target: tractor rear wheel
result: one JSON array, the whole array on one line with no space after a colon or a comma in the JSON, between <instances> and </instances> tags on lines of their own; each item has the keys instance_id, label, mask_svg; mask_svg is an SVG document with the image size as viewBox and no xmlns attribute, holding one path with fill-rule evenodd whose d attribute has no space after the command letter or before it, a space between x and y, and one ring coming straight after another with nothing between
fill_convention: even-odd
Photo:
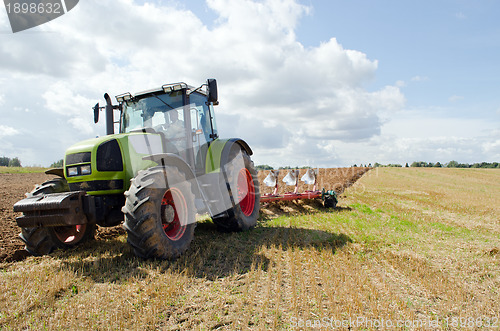
<instances>
[{"instance_id":1,"label":"tractor rear wheel","mask_svg":"<svg viewBox=\"0 0 500 331\"><path fill-rule=\"evenodd\" d=\"M131 182L129 190L125 192L126 202L122 210L125 215L124 227L128 234L128 241L136 255L142 258L175 259L185 252L193 238L196 224L195 196L192 190L192 185L178 168L169 166L158 166L140 172Z\"/></svg>"},{"instance_id":2,"label":"tractor rear wheel","mask_svg":"<svg viewBox=\"0 0 500 331\"><path fill-rule=\"evenodd\" d=\"M61 248L65 249L73 247L80 243L94 238L96 227L96 223L67 226L23 228L20 237L25 244L25 250L31 254L37 256L49 254L56 248ZM48 194L65 192L69 191L69 186L64 178L55 178L37 186L32 192L27 194L28 197Z\"/></svg>"},{"instance_id":3,"label":"tractor rear wheel","mask_svg":"<svg viewBox=\"0 0 500 331\"><path fill-rule=\"evenodd\" d=\"M232 196L233 207L222 214L216 215L212 218L219 231L225 232L242 231L248 230L256 225L259 214L260 206L260 202L259 183L256 170L248 154L235 144L230 152L229 161L225 163L224 170L224 180L223 187L229 186L229 192ZM237 158L242 158L238 162Z\"/></svg>"}]
</instances>

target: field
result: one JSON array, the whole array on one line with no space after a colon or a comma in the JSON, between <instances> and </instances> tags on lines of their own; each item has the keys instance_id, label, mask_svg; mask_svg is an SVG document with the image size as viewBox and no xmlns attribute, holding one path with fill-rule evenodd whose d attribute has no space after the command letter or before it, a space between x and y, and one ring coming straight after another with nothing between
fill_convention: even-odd
<instances>
[{"instance_id":1,"label":"field","mask_svg":"<svg viewBox=\"0 0 500 331\"><path fill-rule=\"evenodd\" d=\"M174 262L135 259L126 244L126 235L119 231L101 234L96 241L68 251L59 251L49 256L28 258L0 264L0 327L16 329L191 329L299 329L337 327L359 329L395 328L418 329L440 328L451 329L500 328L500 171L483 169L375 168L367 173L351 186L339 184L344 190L337 208L326 211L315 203L285 204L265 208L257 227L247 233L219 234L210 221L201 222L196 230L195 239L187 253ZM2 222L11 208L2 200Z\"/></svg>"}]
</instances>

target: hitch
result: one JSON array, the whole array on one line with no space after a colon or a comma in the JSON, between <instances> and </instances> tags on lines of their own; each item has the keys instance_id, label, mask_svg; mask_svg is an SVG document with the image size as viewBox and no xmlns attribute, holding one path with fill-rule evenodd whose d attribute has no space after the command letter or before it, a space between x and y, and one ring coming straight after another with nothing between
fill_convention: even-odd
<instances>
[{"instance_id":1,"label":"hitch","mask_svg":"<svg viewBox=\"0 0 500 331\"><path fill-rule=\"evenodd\" d=\"M21 227L38 227L61 226L84 224L89 222L88 214L92 216L91 209L96 207L92 202L93 197L87 196L85 191L75 191L71 192L56 193L29 197L19 201L14 204L14 212L23 212L23 216L16 217L17 224Z\"/></svg>"}]
</instances>

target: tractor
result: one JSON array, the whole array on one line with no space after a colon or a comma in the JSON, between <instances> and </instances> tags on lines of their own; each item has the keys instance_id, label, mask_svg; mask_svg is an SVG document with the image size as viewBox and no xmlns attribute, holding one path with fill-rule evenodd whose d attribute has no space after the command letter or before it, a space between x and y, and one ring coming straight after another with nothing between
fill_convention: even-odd
<instances>
[{"instance_id":1,"label":"tractor","mask_svg":"<svg viewBox=\"0 0 500 331\"><path fill-rule=\"evenodd\" d=\"M38 186L14 205L14 212L22 212L22 216L16 218L26 250L33 255L46 255L59 248L66 249L94 238L97 226L110 227L122 224L127 233L127 241L136 255L142 258L175 259L184 253L189 247L199 215L209 215L219 230L226 232L248 230L256 225L260 206L259 184L256 171L251 160L252 150L244 140L238 138L220 139L215 120L214 106L219 104L216 79L208 79L206 83L196 88L183 83L166 84L158 88L134 94L126 93L116 96L117 104L113 104L108 94L103 95L107 105L102 107L96 104L94 108L94 122L98 123L100 111L105 111L106 135L77 143L67 149L62 168L50 169L45 173L57 176ZM119 125L119 133L115 133L115 125ZM120 114L116 122L114 114Z\"/></svg>"}]
</instances>

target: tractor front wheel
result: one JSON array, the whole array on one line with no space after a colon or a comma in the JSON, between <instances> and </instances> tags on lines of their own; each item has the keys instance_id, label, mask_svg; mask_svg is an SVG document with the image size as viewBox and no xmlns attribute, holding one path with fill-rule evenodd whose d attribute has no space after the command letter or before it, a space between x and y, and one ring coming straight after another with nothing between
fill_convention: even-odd
<instances>
[{"instance_id":1,"label":"tractor front wheel","mask_svg":"<svg viewBox=\"0 0 500 331\"><path fill-rule=\"evenodd\" d=\"M167 166L158 166L140 172L131 182L130 189L125 193L126 202L122 210L125 215L124 227L128 234L128 241L136 255L142 258L175 259L187 250L194 236L194 231L196 224L196 216L194 201L195 197L191 187L192 183L187 180L185 174L175 167Z\"/></svg>"}]
</instances>

